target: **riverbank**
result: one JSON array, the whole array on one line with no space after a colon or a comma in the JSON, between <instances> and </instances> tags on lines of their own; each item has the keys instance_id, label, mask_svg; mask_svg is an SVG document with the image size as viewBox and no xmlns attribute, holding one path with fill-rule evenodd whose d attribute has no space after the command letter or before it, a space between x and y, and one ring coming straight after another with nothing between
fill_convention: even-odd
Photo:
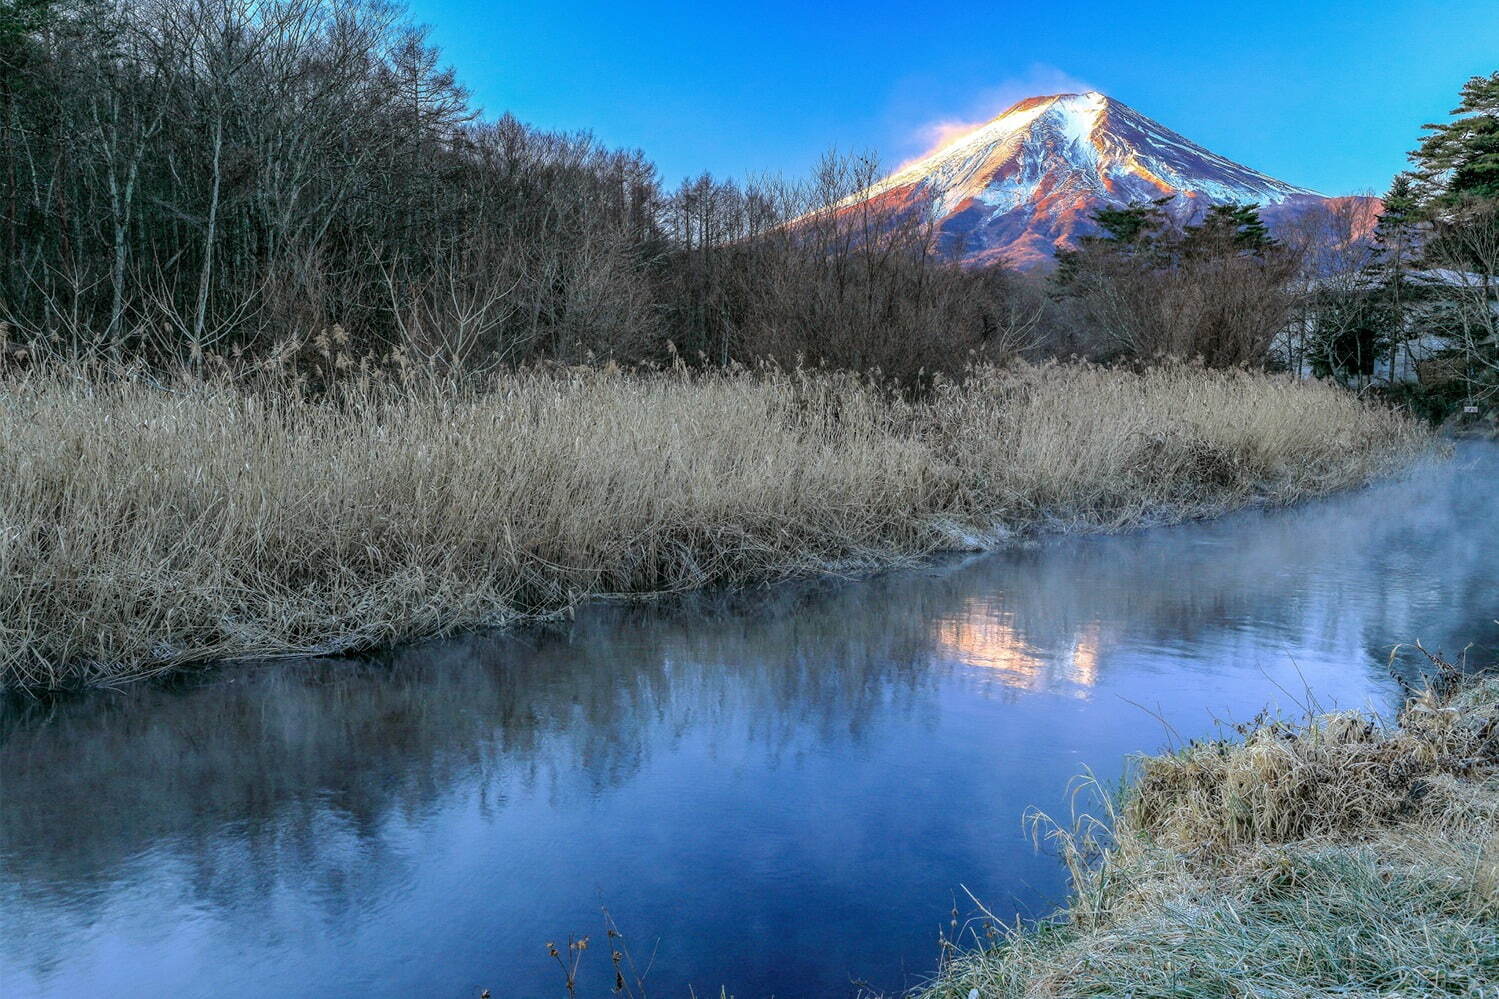
<instances>
[{"instance_id":1,"label":"riverbank","mask_svg":"<svg viewBox=\"0 0 1499 999\"><path fill-rule=\"evenodd\" d=\"M1026 531L1113 529L1213 514L1254 503L1284 503L1359 485L1400 468L1430 437L1406 419L1326 385L1179 365L1143 372L1051 365L976 373L915 403L853 376L819 372L708 374L568 370L507 373L477 388L430 379L338 374L337 391L315 400L297 383L103 376L48 366L0 379L0 681L6 688L53 689L114 683L194 663L230 658L352 650L564 609L593 595L653 593L827 571L862 571L946 548L987 546Z\"/></svg>"},{"instance_id":2,"label":"riverbank","mask_svg":"<svg viewBox=\"0 0 1499 999\"><path fill-rule=\"evenodd\" d=\"M1066 909L1042 924L994 929L983 947L954 955L919 999L1078 996L1192 997L1225 996L1489 996L1499 987L1499 677L1473 678L1446 666L1430 687L1410 697L1393 725L1355 713L1323 715L1293 726L1263 717L1240 729L1241 740L1205 742L1141 760L1135 778L1099 823L1082 822L1052 835L1072 871L1074 892Z\"/></svg>"}]
</instances>

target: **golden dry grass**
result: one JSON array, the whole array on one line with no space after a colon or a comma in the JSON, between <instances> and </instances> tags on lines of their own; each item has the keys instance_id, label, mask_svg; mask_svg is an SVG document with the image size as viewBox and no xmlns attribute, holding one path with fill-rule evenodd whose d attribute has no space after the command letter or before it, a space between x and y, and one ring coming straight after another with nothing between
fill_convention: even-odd
<instances>
[{"instance_id":1,"label":"golden dry grass","mask_svg":"<svg viewBox=\"0 0 1499 999\"><path fill-rule=\"evenodd\" d=\"M1317 716L1297 726L1265 719L1251 726L1242 744L1195 746L1181 753L1145 759L1123 814L1125 827L1168 849L1224 853L1240 845L1359 834L1406 818L1466 812L1467 778L1499 760L1499 686L1477 685L1457 696L1445 696L1429 688L1410 698L1393 729L1358 711Z\"/></svg>"},{"instance_id":2,"label":"golden dry grass","mask_svg":"<svg viewBox=\"0 0 1499 999\"><path fill-rule=\"evenodd\" d=\"M191 663L238 657L354 649L565 608L590 595L648 593L817 571L864 569L949 547L989 544L1020 530L1110 528L1203 515L1254 502L1286 502L1360 484L1399 466L1428 442L1410 422L1332 387L1179 365L1141 373L1068 365L979 372L913 403L855 376L811 372L710 374L579 370L510 372L478 387L428 378L373 378L350 372L335 393L315 400L291 382L250 386L223 378L153 379L48 364L0 378L0 684L48 689L116 681Z\"/></svg>"},{"instance_id":3,"label":"golden dry grass","mask_svg":"<svg viewBox=\"0 0 1499 999\"><path fill-rule=\"evenodd\" d=\"M1394 725L1351 712L1315 717L1294 725L1262 718L1245 728L1243 740L1197 743L1178 753L1145 758L1118 811L1052 833L1072 867L1074 892L1067 909L1042 924L994 930L982 946L953 956L921 998L984 997L1132 996L1139 997L1485 996L1499 994L1499 677L1466 677L1448 670L1435 685L1410 698Z\"/></svg>"}]
</instances>

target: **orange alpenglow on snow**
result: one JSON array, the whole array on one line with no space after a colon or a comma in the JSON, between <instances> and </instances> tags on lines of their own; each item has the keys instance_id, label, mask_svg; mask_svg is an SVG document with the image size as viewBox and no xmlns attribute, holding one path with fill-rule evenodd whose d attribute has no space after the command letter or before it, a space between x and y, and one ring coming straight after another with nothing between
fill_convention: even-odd
<instances>
[{"instance_id":1,"label":"orange alpenglow on snow","mask_svg":"<svg viewBox=\"0 0 1499 999\"><path fill-rule=\"evenodd\" d=\"M890 176L844 202L845 208L873 199L878 204L919 206L937 226L943 248L972 265L1002 262L1023 268L1049 264L1057 248L1075 246L1078 238L1096 230L1091 217L1099 209L1172 197L1168 210L1187 220L1214 204L1254 203L1272 230L1313 211L1345 202L1276 179L1217 155L1105 94L1091 92L1027 98L985 124L943 123L937 133L945 142L929 153L903 165ZM1354 213L1372 220L1373 210ZM1377 205L1374 199L1351 199Z\"/></svg>"}]
</instances>

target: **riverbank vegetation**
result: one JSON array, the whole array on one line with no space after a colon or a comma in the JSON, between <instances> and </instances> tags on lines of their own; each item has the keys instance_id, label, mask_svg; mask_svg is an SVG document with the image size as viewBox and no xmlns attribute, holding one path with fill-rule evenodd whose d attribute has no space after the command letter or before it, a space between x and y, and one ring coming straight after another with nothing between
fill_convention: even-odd
<instances>
[{"instance_id":1,"label":"riverbank vegetation","mask_svg":"<svg viewBox=\"0 0 1499 999\"><path fill-rule=\"evenodd\" d=\"M463 382L411 367L380 375L341 362L335 334L316 390L300 374L164 375L44 363L0 379L0 670L7 687L49 688L104 683L208 659L359 648L567 607L591 594L659 592L832 569L863 569L940 549L991 543L1013 533L1065 527L1107 529L1214 513L1255 502L1285 502L1360 484L1396 467L1426 443L1426 435L1400 416L1331 386L1181 364L1140 371L1074 365L976 369L917 398L857 374L817 371L531 369Z\"/></svg>"},{"instance_id":2,"label":"riverbank vegetation","mask_svg":"<svg viewBox=\"0 0 1499 999\"><path fill-rule=\"evenodd\" d=\"M103 682L223 656L342 650L567 607L589 594L655 592L885 562L1046 526L1115 527L1326 493L1394 468L1422 439L1403 419L1326 386L1298 385L1262 373L1318 240L1272 237L1246 205L1157 226L1128 208L1052 277L968 266L922 211L852 198L880 175L873 160L830 157L805 182L690 179L670 189L644 154L479 114L453 72L397 6L364 0L26 1L0 11L0 234L0 683L43 688Z\"/></svg>"},{"instance_id":3,"label":"riverbank vegetation","mask_svg":"<svg viewBox=\"0 0 1499 999\"><path fill-rule=\"evenodd\" d=\"M1093 996L1418 996L1487 995L1499 980L1499 677L1466 674L1442 662L1432 685L1410 697L1393 724L1358 713L1315 714L1298 725L1263 717L1241 728L1236 739L1200 743L1140 761L1134 780L1098 822L1088 820L1051 831L1073 873L1073 897L1057 917L1030 927L987 924L980 947L951 957L921 998Z\"/></svg>"}]
</instances>

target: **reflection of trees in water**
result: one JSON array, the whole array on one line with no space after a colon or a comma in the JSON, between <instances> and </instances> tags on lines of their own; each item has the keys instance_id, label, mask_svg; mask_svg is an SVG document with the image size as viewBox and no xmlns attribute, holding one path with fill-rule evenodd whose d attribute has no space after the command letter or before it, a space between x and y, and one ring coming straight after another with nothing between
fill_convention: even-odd
<instances>
[{"instance_id":1,"label":"reflection of trees in water","mask_svg":"<svg viewBox=\"0 0 1499 999\"><path fill-rule=\"evenodd\" d=\"M958 599L948 588L893 575L857 585L796 584L753 596L697 597L666 613L644 608L597 608L557 634L476 635L425 644L377 660L231 668L205 682L139 688L52 707L19 710L1 718L0 769L5 775L5 806L0 809L0 870L10 882L38 887L110 879L128 855L154 846L175 858L204 866L191 877L212 899L219 859L267 872L335 863L358 845L336 876L352 891L355 877L379 877L381 833L387 822L439 808L446 794L466 794L475 780L493 807L502 807L507 787L560 787L585 792L622 783L641 768L655 746L705 724L776 753L804 732L822 741L864 739L874 714L913 711L921 698L932 643L927 623Z\"/></svg>"}]
</instances>

